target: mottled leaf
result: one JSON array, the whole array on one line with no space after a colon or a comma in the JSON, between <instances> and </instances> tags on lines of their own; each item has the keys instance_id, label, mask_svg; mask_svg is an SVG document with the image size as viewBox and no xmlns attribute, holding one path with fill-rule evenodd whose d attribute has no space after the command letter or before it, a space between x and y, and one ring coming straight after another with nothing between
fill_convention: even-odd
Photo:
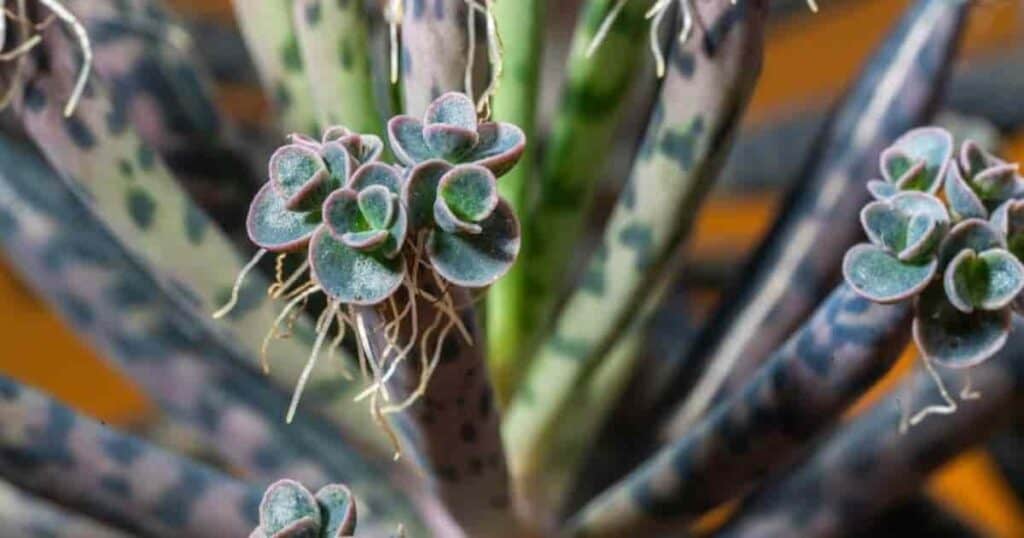
<instances>
[{"instance_id":1,"label":"mottled leaf","mask_svg":"<svg viewBox=\"0 0 1024 538\"><path fill-rule=\"evenodd\" d=\"M324 222L329 230L336 238L341 239L346 233L368 231L372 228L363 215L358 202L358 193L352 189L338 189L326 199L323 205L323 216Z\"/></svg>"},{"instance_id":2,"label":"mottled leaf","mask_svg":"<svg viewBox=\"0 0 1024 538\"><path fill-rule=\"evenodd\" d=\"M978 364L991 356L1003 347L1009 332L1011 316L1008 308L993 311L977 310L969 314L960 311L948 301L942 284L937 283L927 288L918 298L913 326L914 338L920 350L930 358L945 366L953 368L965 368Z\"/></svg>"},{"instance_id":3,"label":"mottled leaf","mask_svg":"<svg viewBox=\"0 0 1024 538\"><path fill-rule=\"evenodd\" d=\"M249 238L254 244L274 252L284 252L300 250L305 247L313 233L321 221L321 214L319 210L307 212L298 212L286 210L284 202L272 185L268 182L256 195L251 203L246 223Z\"/></svg>"},{"instance_id":4,"label":"mottled leaf","mask_svg":"<svg viewBox=\"0 0 1024 538\"><path fill-rule=\"evenodd\" d=\"M925 288L934 276L937 268L936 259L916 264L903 262L880 247L869 244L862 244L852 247L843 259L843 273L846 280L857 293L873 301L883 303L894 303L911 297Z\"/></svg>"}]
</instances>

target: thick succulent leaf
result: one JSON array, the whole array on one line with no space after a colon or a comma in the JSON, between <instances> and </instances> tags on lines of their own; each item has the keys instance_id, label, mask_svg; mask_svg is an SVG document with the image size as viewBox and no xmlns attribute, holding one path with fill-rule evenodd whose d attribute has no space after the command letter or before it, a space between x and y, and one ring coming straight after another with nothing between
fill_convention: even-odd
<instances>
[{"instance_id":1,"label":"thick succulent leaf","mask_svg":"<svg viewBox=\"0 0 1024 538\"><path fill-rule=\"evenodd\" d=\"M915 264L903 262L880 247L869 244L862 244L852 247L843 259L843 273L846 280L857 293L873 301L883 303L893 303L909 298L923 290L935 275L937 267L936 260Z\"/></svg>"},{"instance_id":2,"label":"thick succulent leaf","mask_svg":"<svg viewBox=\"0 0 1024 538\"><path fill-rule=\"evenodd\" d=\"M975 218L980 219L987 218L988 212L982 201L962 176L958 166L949 166L947 170L944 185L944 190L953 218L958 221Z\"/></svg>"},{"instance_id":3,"label":"thick succulent leaf","mask_svg":"<svg viewBox=\"0 0 1024 538\"><path fill-rule=\"evenodd\" d=\"M345 245L357 250L364 252L372 250L382 245L388 238L388 232L385 230L370 230L359 232L349 232L342 235L341 240Z\"/></svg>"},{"instance_id":4,"label":"thick succulent leaf","mask_svg":"<svg viewBox=\"0 0 1024 538\"><path fill-rule=\"evenodd\" d=\"M358 192L357 199L358 206L364 217L373 229L382 230L386 229L390 226L395 215L397 203L397 196L382 185L371 185Z\"/></svg>"},{"instance_id":5,"label":"thick succulent leaf","mask_svg":"<svg viewBox=\"0 0 1024 538\"><path fill-rule=\"evenodd\" d=\"M868 190L876 200L882 200L890 198L899 192L899 189L896 185L883 180L874 179L867 182L867 186Z\"/></svg>"},{"instance_id":6,"label":"thick succulent leaf","mask_svg":"<svg viewBox=\"0 0 1024 538\"><path fill-rule=\"evenodd\" d=\"M436 197L434 205L434 220L438 227L442 230L449 233L478 234L482 232L482 227L477 223L465 220L456 215L442 197Z\"/></svg>"},{"instance_id":7,"label":"thick succulent leaf","mask_svg":"<svg viewBox=\"0 0 1024 538\"><path fill-rule=\"evenodd\" d=\"M413 166L434 157L434 153L425 141L423 131L423 123L419 120L410 116L397 116L388 121L388 135L392 151L397 159L402 163L408 166Z\"/></svg>"},{"instance_id":8,"label":"thick succulent leaf","mask_svg":"<svg viewBox=\"0 0 1024 538\"><path fill-rule=\"evenodd\" d=\"M888 201L876 201L868 204L861 210L861 221L866 234L871 242L891 252L898 252L904 248L907 224L907 217L900 212Z\"/></svg>"},{"instance_id":9,"label":"thick succulent leaf","mask_svg":"<svg viewBox=\"0 0 1024 538\"><path fill-rule=\"evenodd\" d=\"M322 143L326 144L330 142L342 140L341 139L354 134L351 130L344 126L338 125L330 126L324 130L322 137Z\"/></svg>"},{"instance_id":10,"label":"thick succulent leaf","mask_svg":"<svg viewBox=\"0 0 1024 538\"><path fill-rule=\"evenodd\" d=\"M1008 200L993 212L990 224L1006 238L1008 250L1019 259L1024 260L1024 200Z\"/></svg>"},{"instance_id":11,"label":"thick succulent leaf","mask_svg":"<svg viewBox=\"0 0 1024 538\"><path fill-rule=\"evenodd\" d=\"M424 114L424 126L439 125L446 125L469 131L475 132L477 127L477 117L475 105L467 95L459 92L449 92L440 96L429 105Z\"/></svg>"},{"instance_id":12,"label":"thick succulent leaf","mask_svg":"<svg viewBox=\"0 0 1024 538\"><path fill-rule=\"evenodd\" d=\"M323 144L319 149L320 154L326 165L329 171L331 180L332 188L347 185L350 177L357 165L344 144L339 141L330 141Z\"/></svg>"},{"instance_id":13,"label":"thick succulent leaf","mask_svg":"<svg viewBox=\"0 0 1024 538\"><path fill-rule=\"evenodd\" d=\"M271 157L269 164L269 178L279 195L284 199L286 208L293 210L310 210L322 203L329 176L326 165L316 150L304 145L290 144L277 149Z\"/></svg>"},{"instance_id":14,"label":"thick succulent leaf","mask_svg":"<svg viewBox=\"0 0 1024 538\"><path fill-rule=\"evenodd\" d=\"M917 302L913 327L914 337L920 350L931 359L951 368L966 368L982 362L1003 347L1009 332L1011 317L1009 308L993 311L977 310L969 314L960 311L947 300L943 285L936 283L923 292Z\"/></svg>"},{"instance_id":15,"label":"thick succulent leaf","mask_svg":"<svg viewBox=\"0 0 1024 538\"><path fill-rule=\"evenodd\" d=\"M454 167L446 162L436 159L431 159L413 167L402 190L402 198L403 204L408 211L409 225L414 231L432 226L434 219L434 207L441 178Z\"/></svg>"},{"instance_id":16,"label":"thick succulent leaf","mask_svg":"<svg viewBox=\"0 0 1024 538\"><path fill-rule=\"evenodd\" d=\"M944 226L934 220L931 216L923 214L915 214L909 220L904 238L904 248L898 252L897 256L899 260L906 262L917 261L931 254L941 238Z\"/></svg>"},{"instance_id":17,"label":"thick succulent leaf","mask_svg":"<svg viewBox=\"0 0 1024 538\"><path fill-rule=\"evenodd\" d=\"M320 148L320 143L315 139L302 133L290 133L286 138L290 144L299 145L316 150Z\"/></svg>"},{"instance_id":18,"label":"thick succulent leaf","mask_svg":"<svg viewBox=\"0 0 1024 538\"><path fill-rule=\"evenodd\" d=\"M320 211L302 212L291 211L285 208L284 201L269 182L256 194L251 204L246 223L249 238L254 244L273 252L285 252L299 250L305 247L313 233L321 221Z\"/></svg>"},{"instance_id":19,"label":"thick succulent leaf","mask_svg":"<svg viewBox=\"0 0 1024 538\"><path fill-rule=\"evenodd\" d=\"M972 182L974 189L983 200L991 202L1000 203L1012 197L1018 191L1018 164L1003 164L990 167L973 177Z\"/></svg>"},{"instance_id":20,"label":"thick succulent leaf","mask_svg":"<svg viewBox=\"0 0 1024 538\"><path fill-rule=\"evenodd\" d=\"M519 224L510 206L504 200L500 200L493 213L481 223L481 232L477 234L455 234L437 230L432 231L427 244L428 256L436 271L447 280L457 285L467 287L481 287L489 285L506 273L518 254L520 246L520 231Z\"/></svg>"},{"instance_id":21,"label":"thick succulent leaf","mask_svg":"<svg viewBox=\"0 0 1024 538\"><path fill-rule=\"evenodd\" d=\"M1024 287L1024 266L1008 251L1001 249L992 249L979 254L972 250L967 249L958 254L946 268L943 281L946 294L953 306L965 313L970 313L976 309L989 310L998 310L1008 306Z\"/></svg>"},{"instance_id":22,"label":"thick succulent leaf","mask_svg":"<svg viewBox=\"0 0 1024 538\"><path fill-rule=\"evenodd\" d=\"M902 191L928 191L932 187L931 178L926 167L926 163L922 160L916 162L901 176L895 182L896 186Z\"/></svg>"},{"instance_id":23,"label":"thick succulent leaf","mask_svg":"<svg viewBox=\"0 0 1024 538\"><path fill-rule=\"evenodd\" d=\"M315 498L307 489L294 480L284 479L270 485L264 495L259 507L259 516L260 528L268 537L287 536L304 536L304 534L287 533L279 534L288 529L305 529L311 522L314 532L319 529L321 521L320 510Z\"/></svg>"},{"instance_id":24,"label":"thick succulent leaf","mask_svg":"<svg viewBox=\"0 0 1024 538\"><path fill-rule=\"evenodd\" d=\"M976 142L972 140L965 140L961 147L959 158L961 167L968 177L975 177L987 168L1004 164L1006 162L996 157L985 150Z\"/></svg>"},{"instance_id":25,"label":"thick succulent leaf","mask_svg":"<svg viewBox=\"0 0 1024 538\"><path fill-rule=\"evenodd\" d=\"M351 536L355 533L357 521L357 513L356 504L351 493L347 487L339 484L332 484L323 487L316 493L315 497L321 508L322 517L324 518L322 534L325 538L339 538Z\"/></svg>"},{"instance_id":26,"label":"thick succulent leaf","mask_svg":"<svg viewBox=\"0 0 1024 538\"><path fill-rule=\"evenodd\" d=\"M455 168L442 177L438 187L438 192L440 196L455 215L461 219L473 222L477 222L485 219L493 212L498 202L498 195L495 175L489 170L481 166L473 165L464 165Z\"/></svg>"},{"instance_id":27,"label":"thick succulent leaf","mask_svg":"<svg viewBox=\"0 0 1024 538\"><path fill-rule=\"evenodd\" d=\"M969 249L978 252L983 252L993 248L1006 248L1006 242L1002 235L991 225L986 221L979 219L968 219L954 226L940 244L939 249L939 257L940 267L945 268L962 250Z\"/></svg>"},{"instance_id":28,"label":"thick succulent leaf","mask_svg":"<svg viewBox=\"0 0 1024 538\"><path fill-rule=\"evenodd\" d=\"M359 205L357 192L347 188L337 190L326 199L323 205L323 220L331 234L340 239L346 234L354 232L363 232L371 230L371 226L364 217Z\"/></svg>"},{"instance_id":29,"label":"thick succulent leaf","mask_svg":"<svg viewBox=\"0 0 1024 538\"><path fill-rule=\"evenodd\" d=\"M424 139L431 150L435 155L451 161L459 161L477 145L479 137L475 129L469 130L445 124L425 125L423 132Z\"/></svg>"},{"instance_id":30,"label":"thick succulent leaf","mask_svg":"<svg viewBox=\"0 0 1024 538\"><path fill-rule=\"evenodd\" d=\"M920 181L906 186L934 194L937 190L953 157L954 145L952 136L943 129L935 127L925 127L912 130L901 137L891 146L897 148L910 159L914 161L924 161L926 174Z\"/></svg>"},{"instance_id":31,"label":"thick succulent leaf","mask_svg":"<svg viewBox=\"0 0 1024 538\"><path fill-rule=\"evenodd\" d=\"M526 146L526 137L524 133L518 126L507 123L484 122L478 128L479 140L476 147L462 160L483 166L489 169L498 177L503 175L516 165L524 153Z\"/></svg>"},{"instance_id":32,"label":"thick succulent leaf","mask_svg":"<svg viewBox=\"0 0 1024 538\"><path fill-rule=\"evenodd\" d=\"M351 134L338 139L339 143L346 148L354 162L355 167L371 162L377 161L383 153L383 141L378 137L374 135L356 134Z\"/></svg>"},{"instance_id":33,"label":"thick succulent leaf","mask_svg":"<svg viewBox=\"0 0 1024 538\"><path fill-rule=\"evenodd\" d=\"M376 185L382 186L392 193L396 194L400 193L403 181L400 172L392 166L382 163L374 162L362 166L353 174L348 185L349 188L358 192L371 186Z\"/></svg>"},{"instance_id":34,"label":"thick succulent leaf","mask_svg":"<svg viewBox=\"0 0 1024 538\"><path fill-rule=\"evenodd\" d=\"M880 167L882 175L886 182L894 184L908 172L917 162L904 151L900 148L895 146L891 146L882 151L880 158Z\"/></svg>"},{"instance_id":35,"label":"thick succulent leaf","mask_svg":"<svg viewBox=\"0 0 1024 538\"><path fill-rule=\"evenodd\" d=\"M309 256L313 277L328 295L347 304L369 305L378 303L391 295L400 286L405 274L405 265L400 256L391 259L372 253L364 253L349 247L336 239L328 232L325 226L316 231L310 243Z\"/></svg>"},{"instance_id":36,"label":"thick succulent leaf","mask_svg":"<svg viewBox=\"0 0 1024 538\"><path fill-rule=\"evenodd\" d=\"M400 251L407 235L408 227L407 211L400 204L396 204L397 209L395 217L392 221L388 231L388 237L381 250L382 254L389 258L396 256Z\"/></svg>"}]
</instances>

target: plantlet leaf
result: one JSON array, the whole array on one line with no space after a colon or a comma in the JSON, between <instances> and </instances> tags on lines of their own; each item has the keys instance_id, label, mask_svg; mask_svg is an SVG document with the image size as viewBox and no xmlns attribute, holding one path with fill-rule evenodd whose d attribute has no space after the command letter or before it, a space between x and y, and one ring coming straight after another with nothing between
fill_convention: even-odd
<instances>
[{"instance_id":1,"label":"plantlet leaf","mask_svg":"<svg viewBox=\"0 0 1024 538\"><path fill-rule=\"evenodd\" d=\"M339 240L347 233L369 231L371 227L363 215L359 206L357 191L345 188L334 192L325 201L323 207L323 214L324 222L331 233Z\"/></svg>"},{"instance_id":2,"label":"plantlet leaf","mask_svg":"<svg viewBox=\"0 0 1024 538\"><path fill-rule=\"evenodd\" d=\"M355 501L349 489L343 485L337 484L329 484L318 491L315 496L319 504L324 521L321 536L328 538L339 538L351 536L355 533L357 521L357 510Z\"/></svg>"},{"instance_id":3,"label":"plantlet leaf","mask_svg":"<svg viewBox=\"0 0 1024 538\"><path fill-rule=\"evenodd\" d=\"M360 232L349 232L342 235L341 239L344 244L352 248L363 252L372 250L381 245L388 239L388 233L386 230L371 230Z\"/></svg>"},{"instance_id":4,"label":"plantlet leaf","mask_svg":"<svg viewBox=\"0 0 1024 538\"><path fill-rule=\"evenodd\" d=\"M507 123L484 122L478 126L479 141L477 145L463 160L481 165L489 169L499 178L516 165L524 153L526 145L526 136L518 126Z\"/></svg>"},{"instance_id":5,"label":"plantlet leaf","mask_svg":"<svg viewBox=\"0 0 1024 538\"><path fill-rule=\"evenodd\" d=\"M331 142L338 141L345 137L355 134L346 127L341 125L333 125L324 130L321 140L323 144L327 144Z\"/></svg>"},{"instance_id":6,"label":"plantlet leaf","mask_svg":"<svg viewBox=\"0 0 1024 538\"><path fill-rule=\"evenodd\" d=\"M383 230L388 228L392 223L396 212L397 196L382 185L371 185L358 192L357 202L360 210L371 227L376 230Z\"/></svg>"},{"instance_id":7,"label":"plantlet leaf","mask_svg":"<svg viewBox=\"0 0 1024 538\"><path fill-rule=\"evenodd\" d=\"M300 212L290 211L286 208L283 200L269 181L256 195L251 203L246 222L248 235L251 241L261 247L274 252L286 252L300 250L305 247L313 233L321 221L320 211Z\"/></svg>"},{"instance_id":8,"label":"plantlet leaf","mask_svg":"<svg viewBox=\"0 0 1024 538\"><path fill-rule=\"evenodd\" d=\"M392 193L399 194L403 181L399 172L394 167L382 163L374 162L362 166L353 174L348 185L349 188L358 192L374 185L382 186Z\"/></svg>"},{"instance_id":9,"label":"plantlet leaf","mask_svg":"<svg viewBox=\"0 0 1024 538\"><path fill-rule=\"evenodd\" d=\"M914 173L913 166L899 178L892 178L898 183L902 182L901 188L919 190L932 194L936 192L940 185L953 156L954 146L953 138L946 130L936 127L925 127L912 130L895 141L891 147L893 151L898 151L902 156L897 158L889 157L890 165L898 169L907 159L915 163L922 162L924 166L924 174ZM883 158L883 174L886 170L886 162Z\"/></svg>"},{"instance_id":10,"label":"plantlet leaf","mask_svg":"<svg viewBox=\"0 0 1024 538\"><path fill-rule=\"evenodd\" d=\"M898 252L904 248L907 224L907 217L900 212L888 201L876 201L866 205L861 212L861 221L869 240L873 243L891 252Z\"/></svg>"},{"instance_id":11,"label":"plantlet leaf","mask_svg":"<svg viewBox=\"0 0 1024 538\"><path fill-rule=\"evenodd\" d=\"M973 177L972 184L974 189L983 200L998 203L1005 201L1012 197L1018 191L1018 164L1000 164L984 170Z\"/></svg>"},{"instance_id":12,"label":"plantlet leaf","mask_svg":"<svg viewBox=\"0 0 1024 538\"><path fill-rule=\"evenodd\" d=\"M1024 200L1011 199L1001 205L993 212L990 223L994 228L1006 238L1008 250L1020 260L1024 260Z\"/></svg>"},{"instance_id":13,"label":"plantlet leaf","mask_svg":"<svg viewBox=\"0 0 1024 538\"><path fill-rule=\"evenodd\" d=\"M338 139L338 143L345 147L353 161L353 169L368 163L377 161L383 153L383 141L378 137L374 135L360 134L351 134Z\"/></svg>"},{"instance_id":14,"label":"plantlet leaf","mask_svg":"<svg viewBox=\"0 0 1024 538\"><path fill-rule=\"evenodd\" d=\"M349 179L358 166L346 147L340 142L334 141L332 142L325 142L319 149L320 155L326 164L329 171L333 188L346 185L349 181Z\"/></svg>"},{"instance_id":15,"label":"plantlet leaf","mask_svg":"<svg viewBox=\"0 0 1024 538\"><path fill-rule=\"evenodd\" d=\"M861 244L853 247L848 251L843 261L843 274L846 280L857 293L873 301L881 303L894 303L911 297L925 288L936 273L937 262L933 259L925 263L914 264L901 261L878 246L867 244Z\"/></svg>"},{"instance_id":16,"label":"plantlet leaf","mask_svg":"<svg viewBox=\"0 0 1024 538\"><path fill-rule=\"evenodd\" d=\"M401 256L390 258L374 253L364 253L350 247L333 237L324 226L315 232L310 243L309 258L311 269L314 279L328 295L344 303L362 305L376 304L390 296L400 285L405 273L405 263Z\"/></svg>"},{"instance_id":17,"label":"plantlet leaf","mask_svg":"<svg viewBox=\"0 0 1024 538\"><path fill-rule=\"evenodd\" d=\"M428 146L435 155L454 162L458 162L477 144L479 137L475 129L469 130L459 127L446 124L437 124L433 125L426 125L423 130L423 136Z\"/></svg>"},{"instance_id":18,"label":"plantlet leaf","mask_svg":"<svg viewBox=\"0 0 1024 538\"><path fill-rule=\"evenodd\" d=\"M442 230L449 233L460 233L473 235L481 233L482 229L479 224L462 219L454 213L442 197L437 197L434 204L433 213L435 224Z\"/></svg>"},{"instance_id":19,"label":"plantlet leaf","mask_svg":"<svg viewBox=\"0 0 1024 538\"><path fill-rule=\"evenodd\" d=\"M959 163L965 173L972 178L983 172L986 169L995 166L1005 164L1005 162L991 154L985 150L973 140L965 140L961 147L959 158Z\"/></svg>"},{"instance_id":20,"label":"plantlet leaf","mask_svg":"<svg viewBox=\"0 0 1024 538\"><path fill-rule=\"evenodd\" d=\"M902 261L911 261L918 260L930 254L948 228L949 216L941 201L933 196L919 192L902 192L887 200L875 201L865 206L861 213L862 224L870 240L875 244L894 254Z\"/></svg>"},{"instance_id":21,"label":"plantlet leaf","mask_svg":"<svg viewBox=\"0 0 1024 538\"><path fill-rule=\"evenodd\" d=\"M428 256L436 271L445 279L459 286L468 287L483 287L492 283L507 272L518 254L520 246L520 231L519 224L512 210L505 201L499 200L495 209L487 219L479 223L481 230L479 234L450 233L440 230L431 231L427 244Z\"/></svg>"},{"instance_id":22,"label":"plantlet leaf","mask_svg":"<svg viewBox=\"0 0 1024 538\"><path fill-rule=\"evenodd\" d=\"M296 144L290 144L277 149L271 157L269 165L269 175L271 183L285 202L285 207L290 210L310 210L322 203L329 174L323 159L312 148Z\"/></svg>"},{"instance_id":23,"label":"plantlet leaf","mask_svg":"<svg viewBox=\"0 0 1024 538\"><path fill-rule=\"evenodd\" d=\"M408 116L397 116L388 121L388 135L392 151L400 162L408 166L413 166L434 157L433 151L426 143L423 132L423 123L418 119Z\"/></svg>"},{"instance_id":24,"label":"plantlet leaf","mask_svg":"<svg viewBox=\"0 0 1024 538\"><path fill-rule=\"evenodd\" d=\"M428 127L434 125L445 125L475 132L477 127L477 117L475 105L469 97L460 92L448 92L435 99L427 108L424 115L424 124Z\"/></svg>"},{"instance_id":25,"label":"plantlet leaf","mask_svg":"<svg viewBox=\"0 0 1024 538\"><path fill-rule=\"evenodd\" d=\"M899 192L899 188L894 184L881 180L876 179L868 181L867 186L868 190L876 200L882 200L890 198Z\"/></svg>"},{"instance_id":26,"label":"plantlet leaf","mask_svg":"<svg viewBox=\"0 0 1024 538\"><path fill-rule=\"evenodd\" d=\"M954 226L939 245L939 255L940 267L945 268L962 250L969 249L978 252L983 252L993 248L1006 248L1006 242L1002 235L986 221L979 219L968 219Z\"/></svg>"},{"instance_id":27,"label":"plantlet leaf","mask_svg":"<svg viewBox=\"0 0 1024 538\"><path fill-rule=\"evenodd\" d=\"M455 216L463 220L474 222L478 222L488 217L494 210L498 202L496 179L490 170L481 166L473 165L463 165L455 168L441 178L438 188L438 192L441 198Z\"/></svg>"},{"instance_id":28,"label":"plantlet leaf","mask_svg":"<svg viewBox=\"0 0 1024 538\"><path fill-rule=\"evenodd\" d=\"M983 310L997 310L1006 307L1024 288L1024 266L1008 251L1001 249L992 249L979 254L972 250L966 248L952 260L945 271L943 282L948 297L953 306L965 313L971 313L976 308Z\"/></svg>"},{"instance_id":29,"label":"plantlet leaf","mask_svg":"<svg viewBox=\"0 0 1024 538\"><path fill-rule=\"evenodd\" d=\"M889 146L880 154L880 167L883 177L886 182L894 184L898 182L900 178L907 174L917 162L908 155L900 148L896 146Z\"/></svg>"},{"instance_id":30,"label":"plantlet leaf","mask_svg":"<svg viewBox=\"0 0 1024 538\"><path fill-rule=\"evenodd\" d=\"M1003 347L1009 332L1011 318L1009 309L989 310L975 310L969 314L962 312L948 301L943 285L937 282L922 293L917 300L915 317L913 327L914 338L920 350L930 358L949 368L966 368L982 362Z\"/></svg>"},{"instance_id":31,"label":"plantlet leaf","mask_svg":"<svg viewBox=\"0 0 1024 538\"><path fill-rule=\"evenodd\" d=\"M988 217L988 211L979 197L965 180L957 166L949 166L946 174L944 190L953 218L957 221L975 218L983 219Z\"/></svg>"},{"instance_id":32,"label":"plantlet leaf","mask_svg":"<svg viewBox=\"0 0 1024 538\"><path fill-rule=\"evenodd\" d=\"M411 170L401 193L403 204L409 211L409 224L413 230L418 230L432 226L434 222L434 207L441 178L454 167L443 160L431 159L417 165Z\"/></svg>"},{"instance_id":33,"label":"plantlet leaf","mask_svg":"<svg viewBox=\"0 0 1024 538\"><path fill-rule=\"evenodd\" d=\"M315 537L321 523L320 510L315 498L305 487L293 480L283 479L270 485L266 491L260 504L259 511L260 530L270 538L307 536Z\"/></svg>"}]
</instances>

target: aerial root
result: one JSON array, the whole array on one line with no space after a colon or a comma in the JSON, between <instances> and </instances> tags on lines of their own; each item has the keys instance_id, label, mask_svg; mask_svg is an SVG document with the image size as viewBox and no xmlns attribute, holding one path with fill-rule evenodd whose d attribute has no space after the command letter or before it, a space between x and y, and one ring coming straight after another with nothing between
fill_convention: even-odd
<instances>
[{"instance_id":1,"label":"aerial root","mask_svg":"<svg viewBox=\"0 0 1024 538\"><path fill-rule=\"evenodd\" d=\"M476 52L476 17L477 13L483 14L485 20L488 61L490 69L489 83L476 102L477 113L483 121L489 120L491 113L490 100L497 91L503 71L503 47L493 11L493 0L464 0L468 8L466 25L467 35L467 59L464 78L465 93L472 98L474 93L473 86L473 74Z\"/></svg>"},{"instance_id":2,"label":"aerial root","mask_svg":"<svg viewBox=\"0 0 1024 538\"><path fill-rule=\"evenodd\" d=\"M921 358L927 371L932 378L945 404L935 404L927 406L915 414L907 420L905 410L901 415L900 432L905 433L911 427L920 424L924 419L933 414L944 415L948 415L956 412L958 408L956 401L951 397L942 378L935 369L931 361L926 355L922 355Z\"/></svg>"},{"instance_id":3,"label":"aerial root","mask_svg":"<svg viewBox=\"0 0 1024 538\"><path fill-rule=\"evenodd\" d=\"M82 65L73 90L63 111L64 117L71 117L85 89L92 66L93 52L88 35L84 27L76 16L57 0L38 0L40 4L49 10L59 19L71 28L82 52Z\"/></svg>"},{"instance_id":4,"label":"aerial root","mask_svg":"<svg viewBox=\"0 0 1024 538\"><path fill-rule=\"evenodd\" d=\"M221 308L212 314L213 319L220 319L229 313L237 304L239 298L240 290L245 278L248 274L258 263L268 251L265 249L260 249L246 265L240 271L232 288L229 301Z\"/></svg>"},{"instance_id":5,"label":"aerial root","mask_svg":"<svg viewBox=\"0 0 1024 538\"><path fill-rule=\"evenodd\" d=\"M314 285L302 293L293 298L281 311L269 329L262 343L260 355L261 359L261 365L264 373L269 373L269 363L267 355L267 350L272 339L278 336L278 328L289 314L299 303L307 300L309 296L316 292L320 291L320 286Z\"/></svg>"},{"instance_id":6,"label":"aerial root","mask_svg":"<svg viewBox=\"0 0 1024 538\"><path fill-rule=\"evenodd\" d=\"M317 336L311 354L306 363L301 373L287 412L286 418L286 422L290 424L293 419L303 392L316 363L320 350L335 319L335 313L341 304L336 300L330 302L328 306L318 319L316 323L316 328Z\"/></svg>"}]
</instances>

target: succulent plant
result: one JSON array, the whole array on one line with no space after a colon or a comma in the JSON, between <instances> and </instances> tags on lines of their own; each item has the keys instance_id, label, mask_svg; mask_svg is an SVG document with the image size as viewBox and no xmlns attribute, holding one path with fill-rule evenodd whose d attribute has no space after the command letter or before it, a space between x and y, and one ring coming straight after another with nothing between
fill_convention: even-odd
<instances>
[{"instance_id":1,"label":"succulent plant","mask_svg":"<svg viewBox=\"0 0 1024 538\"><path fill-rule=\"evenodd\" d=\"M145 432L181 455L115 431L0 375L0 534L71 536L353 536L359 499L359 536L555 536L640 536L685 533L715 507L746 496L719 531L725 534L838 535L905 503L927 504L918 492L925 473L979 440L1020 405L1024 365L1011 313L1024 310L1024 182L1015 166L937 127L907 130L927 122L963 28L969 1L915 0L828 123L742 285L700 329L676 318L648 328L656 310L681 308L690 295L663 297L671 279L687 291L709 260L678 256L732 143L760 72L769 1L586 0L572 47L561 104L550 120L537 117L545 1L445 0L419 1L233 0L256 78L232 55L212 73L244 84L258 78L277 115L260 133L220 113L186 26L163 13L157 0L27 0L4 3L2 89L14 113L0 130L0 238L8 263L160 407ZM952 380L968 365L983 399L954 417L907 431L926 414L957 409L952 396L907 420L890 400L850 422L844 413L896 360L912 332L932 369L914 378ZM608 155L623 153L637 144L618 198L602 230L584 227ZM617 121L634 101L654 103L625 138ZM663 80L640 85L650 44ZM393 61L389 88L374 44L387 41ZM650 339L673 343L661 353L638 353ZM581 261L579 241L599 237L590 259ZM584 269L571 289L563 288L573 263ZM905 401L930 394L916 387L896 394ZM865 480L835 485L849 470ZM246 264L236 242L257 253ZM486 291L486 318L475 311Z\"/></svg>"},{"instance_id":2,"label":"succulent plant","mask_svg":"<svg viewBox=\"0 0 1024 538\"><path fill-rule=\"evenodd\" d=\"M356 528L356 502L348 488L339 484L330 484L323 487L313 494L301 484L293 480L284 479L271 484L266 491L260 504L259 526L251 533L250 538L339 538L353 536Z\"/></svg>"},{"instance_id":3,"label":"succulent plant","mask_svg":"<svg viewBox=\"0 0 1024 538\"><path fill-rule=\"evenodd\" d=\"M936 127L912 130L882 152L881 167L884 180L869 182L869 189L878 199L863 207L860 220L871 243L851 247L843 261L844 278L860 295L879 303L893 303L915 297L914 338L925 356L949 367L969 367L982 362L1003 347L1010 329L1011 308L1024 288L1024 267L1018 254L1009 249L1011 240L1019 241L1017 222L1022 204L1016 197L1024 194L1024 181L1017 173L1017 165L1008 164L982 150L974 141L965 141L955 159L951 135ZM945 201L933 196L939 186L944 177Z\"/></svg>"}]
</instances>

